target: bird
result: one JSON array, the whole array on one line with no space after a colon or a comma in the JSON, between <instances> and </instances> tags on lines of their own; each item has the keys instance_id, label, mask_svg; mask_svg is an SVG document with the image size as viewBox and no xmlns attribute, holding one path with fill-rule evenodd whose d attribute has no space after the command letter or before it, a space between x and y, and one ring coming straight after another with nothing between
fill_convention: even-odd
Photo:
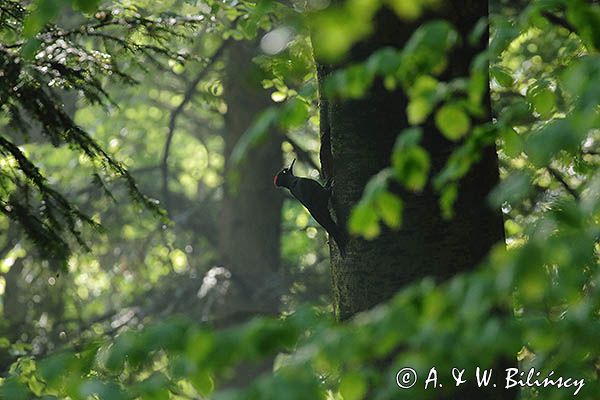
<instances>
[{"instance_id":1,"label":"bird","mask_svg":"<svg viewBox=\"0 0 600 400\"><path fill-rule=\"evenodd\" d=\"M345 253L345 246L346 242L344 233L339 227L333 219L329 211L328 203L331 195L331 189L329 185L325 187L315 180L308 178L294 176L293 167L296 160L294 159L289 167L284 168L277 173L274 178L274 186L287 188L296 199L308 210L311 215L328 233L334 240L343 257Z\"/></svg>"}]
</instances>

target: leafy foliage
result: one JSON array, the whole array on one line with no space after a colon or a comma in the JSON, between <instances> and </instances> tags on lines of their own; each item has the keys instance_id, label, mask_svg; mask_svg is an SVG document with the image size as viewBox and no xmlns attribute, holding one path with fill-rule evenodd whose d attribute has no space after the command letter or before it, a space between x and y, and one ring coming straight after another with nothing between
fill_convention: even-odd
<instances>
[{"instance_id":1,"label":"leafy foliage","mask_svg":"<svg viewBox=\"0 0 600 400\"><path fill-rule=\"evenodd\" d=\"M0 70L3 77L0 94L3 111L10 116L6 126L15 132L1 139L0 148L6 158L2 170L2 212L12 220L18 222L41 253L63 269L70 250L63 232L70 232L80 244L85 244L80 231L83 224L98 225L49 185L43 174L13 142L28 142L32 121L55 148L64 144L83 155L82 164L93 168L93 182L107 191L106 181L116 177L125 180L133 199L158 212L155 201L147 198L139 191L133 179L124 166L104 151L92 137L75 123L61 100L59 90L79 90L90 103L107 103L110 99L102 86L101 77L113 75L123 83L132 83L133 79L121 70L114 57L123 52L139 53L138 64L145 60L160 63L158 56L183 61L186 55L173 53L164 41L170 36L185 34L182 30L198 21L190 18L178 19L173 16L167 21L146 18L135 10L118 7L99 11L86 23L73 29L66 29L52 25L32 38L58 10L57 5L42 1L34 5L34 11L30 13L17 1L8 1L2 8L1 32L6 41L0 50L1 60ZM89 47L92 38L98 38L105 50L101 51ZM80 1L77 6L89 11L95 5ZM129 39L143 33L145 39L140 42ZM20 34L33 39L25 42L18 39Z\"/></svg>"},{"instance_id":2,"label":"leafy foliage","mask_svg":"<svg viewBox=\"0 0 600 400\"><path fill-rule=\"evenodd\" d=\"M99 222L70 205L28 159L30 153L48 161L47 169L64 170L63 150L53 160L48 149L18 146L14 135L2 135L2 180L7 199L21 206L27 222L33 213L20 195L33 191L52 208L39 221L49 233L52 222L79 229L78 220L104 224L117 239L96 243L100 261L76 254L73 261L75 299L88 290L84 316L96 315L110 300L89 294L95 286L126 292L130 298L159 298L138 310L117 299L124 314L111 320L107 331L99 320L77 341L45 357L36 356L17 340L0 340L0 347L9 347L16 358L0 388L5 398L145 398L300 399L421 398L428 395L422 385L400 391L392 377L403 367L412 366L422 378L434 364L446 382L453 367L490 367L495 360L518 357L521 367L586 379L578 398L595 399L598 392L599 281L598 250L600 203L599 147L600 62L598 55L600 6L594 1L529 1L522 9L496 1L490 16L491 40L488 50L473 63L470 76L443 81L446 56L459 41L475 40L487 26L484 20L474 27L469 37L462 37L448 21L423 23L403 50L382 49L362 62L334 72L324 86L329 95L357 99L378 79L390 90L401 86L409 98L406 113L412 127L399 133L389 166L371 179L350 218L349 232L374 240L383 228L402 229L403 200L390 189L393 184L417 193L430 185L440 193L440 211L450 219L462 180L490 145L498 144L503 180L489 196L490 204L504 212L507 242L498 244L475 272L457 276L442 285L425 279L400 291L394 299L345 323L334 322L318 308L296 307L296 300L289 300L291 312L280 318L259 318L241 326L216 331L189 310L196 308L193 269L188 267L194 248L210 249L210 235L198 238L193 229L162 227L131 212L103 213ZM273 126L289 132L282 148L289 153L316 148L315 78L303 22L289 17L295 14L269 4L241 2L236 8L209 3L211 14L228 17L211 25L218 33L203 38L198 50L209 55L227 38L253 38L259 26L275 32L282 25L297 25L296 35L277 53L256 60L268 74L263 86L273 90L274 104L247 133L234 154L240 163L249 147L258 145ZM87 154L102 183L107 173L128 178L124 169L101 149L106 147L125 160L150 165L160 151L168 114L161 110L179 105L163 82L146 82L141 68L136 74L144 88L121 92L115 102L132 107L113 111L108 123L89 105L77 113L81 126L94 127L94 140L64 112L53 113L49 126L47 136ZM170 188L190 214L172 214L185 221L211 214L222 179L221 139L216 134L177 135L172 167L178 183ZM25 94L51 103L22 102L11 92L13 85L0 86L15 125L24 110L42 120L57 102L50 94L49 76L84 91L92 102L108 100L93 82L103 73L90 59L89 75L35 73L47 62L35 59L16 63L17 52L3 45L4 63L17 71ZM315 35L315 50L332 59L342 57L352 44L369 34L371 18L383 2L348 2L326 8L313 1L307 17ZM299 206L285 204L284 225L294 231L284 237L283 250L293 272L319 268L322 250L310 249L317 232ZM197 129L194 117L215 132L222 126L223 103L218 66L199 83L193 116L186 115L186 131ZM422 125L432 121L445 138L460 144L440 171L433 177L430 157L422 146ZM236 370L276 356L275 368L245 387L227 388ZM181 76L192 76L193 67L182 64L167 40L164 44L168 72L163 79L178 88ZM141 329L127 329L127 325L146 325L148 315L165 316L160 304L178 295L174 308L188 311L193 319L160 320ZM386 2L402 17L413 19L436 2ZM523 398L561 399L571 393L549 388L524 388ZM480 123L481 110L488 94L488 69L494 120ZM6 25L21 26L26 11L9 1L19 18L2 13ZM127 282L125 274L165 290L158 295ZM143 42L120 49L130 53L125 64L150 49ZM40 28L41 52L53 43L56 33ZM3 262L11 269L25 257L14 247ZM205 266L215 260L208 249L194 261ZM90 210L107 210L101 198L88 199ZM151 188L156 176L140 177L140 184ZM129 126L118 136L109 133L113 126ZM68 45L87 53L89 48L74 41ZM120 76L115 62L112 56L108 70ZM514 309L514 316L493 312L498 309ZM201 196L201 206L194 206L190 196ZM81 275L97 275L91 286ZM128 136L137 145L128 147L123 139ZM302 279L298 279L295 296L302 291ZM144 248L140 261L132 254ZM69 251L63 246L60 255L63 259ZM152 266L140 271L135 264Z\"/></svg>"}]
</instances>

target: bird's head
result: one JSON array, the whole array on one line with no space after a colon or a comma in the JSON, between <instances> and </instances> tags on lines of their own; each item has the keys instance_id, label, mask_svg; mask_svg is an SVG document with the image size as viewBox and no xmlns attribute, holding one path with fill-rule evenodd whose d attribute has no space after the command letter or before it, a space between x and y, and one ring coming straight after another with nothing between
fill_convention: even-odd
<instances>
[{"instance_id":1,"label":"bird's head","mask_svg":"<svg viewBox=\"0 0 600 400\"><path fill-rule=\"evenodd\" d=\"M274 182L275 186L280 187L289 187L289 185L292 181L294 177L293 171L293 167L296 160L294 159L289 167L285 168L282 169L274 178Z\"/></svg>"}]
</instances>

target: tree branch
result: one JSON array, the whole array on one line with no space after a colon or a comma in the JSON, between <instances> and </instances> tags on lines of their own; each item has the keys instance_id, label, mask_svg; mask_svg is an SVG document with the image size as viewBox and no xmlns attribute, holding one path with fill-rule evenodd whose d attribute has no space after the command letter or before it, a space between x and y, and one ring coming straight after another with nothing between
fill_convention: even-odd
<instances>
[{"instance_id":1,"label":"tree branch","mask_svg":"<svg viewBox=\"0 0 600 400\"><path fill-rule=\"evenodd\" d=\"M572 25L565 19L554 14L548 11L542 11L542 16L548 20L550 22L556 25L564 28L573 33L577 33L577 32L576 28Z\"/></svg>"},{"instance_id":2,"label":"tree branch","mask_svg":"<svg viewBox=\"0 0 600 400\"><path fill-rule=\"evenodd\" d=\"M579 193L569 185L559 171L554 168L555 167L549 166L546 169L554 179L556 179L563 187L575 200L579 200Z\"/></svg>"},{"instance_id":3,"label":"tree branch","mask_svg":"<svg viewBox=\"0 0 600 400\"><path fill-rule=\"evenodd\" d=\"M195 93L198 84L208 73L215 62L219 59L230 42L229 38L217 49L205 66L197 75L189 85L180 104L171 112L167 137L165 143L161 164L162 178L162 187L163 197L165 204L164 208L168 211L169 207L169 203L168 176L169 172L168 167L168 161L170 149L176 126L177 118L183 111L185 107L192 99Z\"/></svg>"},{"instance_id":4,"label":"tree branch","mask_svg":"<svg viewBox=\"0 0 600 400\"><path fill-rule=\"evenodd\" d=\"M286 140L291 144L297 156L300 161L308 163L310 166L320 172L320 170L319 166L315 163L310 155L307 151L300 147L298 143L288 136L286 136Z\"/></svg>"}]
</instances>

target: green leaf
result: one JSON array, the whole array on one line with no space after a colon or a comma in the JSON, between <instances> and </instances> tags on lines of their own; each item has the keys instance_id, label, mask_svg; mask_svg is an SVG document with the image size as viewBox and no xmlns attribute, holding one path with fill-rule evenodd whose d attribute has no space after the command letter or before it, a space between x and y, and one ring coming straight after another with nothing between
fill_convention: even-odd
<instances>
[{"instance_id":1,"label":"green leaf","mask_svg":"<svg viewBox=\"0 0 600 400\"><path fill-rule=\"evenodd\" d=\"M472 30L469 34L469 42L472 46L476 46L481 40L484 34L488 32L489 22L487 17L481 17L477 22Z\"/></svg>"},{"instance_id":2,"label":"green leaf","mask_svg":"<svg viewBox=\"0 0 600 400\"><path fill-rule=\"evenodd\" d=\"M548 118L552 116L552 112L555 107L556 101L556 96L553 91L548 88L540 88L539 90L535 90L531 95L530 100L536 112L543 118Z\"/></svg>"},{"instance_id":3,"label":"green leaf","mask_svg":"<svg viewBox=\"0 0 600 400\"><path fill-rule=\"evenodd\" d=\"M431 113L438 101L438 90L440 83L434 78L428 75L420 75L408 91L410 99L407 108L407 112L409 123L412 125L417 125L423 123Z\"/></svg>"},{"instance_id":4,"label":"green leaf","mask_svg":"<svg viewBox=\"0 0 600 400\"><path fill-rule=\"evenodd\" d=\"M495 15L491 20L492 25L495 27L495 33L493 36L489 46L491 60L493 60L500 56L501 54L521 32L519 28L515 26L511 20L507 16Z\"/></svg>"},{"instance_id":5,"label":"green leaf","mask_svg":"<svg viewBox=\"0 0 600 400\"><path fill-rule=\"evenodd\" d=\"M41 361L39 365L39 373L41 378L50 386L59 381L62 374L66 371L74 371L74 358L71 354L65 353L56 353Z\"/></svg>"},{"instance_id":6,"label":"green leaf","mask_svg":"<svg viewBox=\"0 0 600 400\"><path fill-rule=\"evenodd\" d=\"M528 174L524 172L517 172L519 173L514 173L500 182L492 191L488 196L490 204L495 208L499 208L504 202L515 204L522 200L531 190L531 180Z\"/></svg>"},{"instance_id":7,"label":"green leaf","mask_svg":"<svg viewBox=\"0 0 600 400\"><path fill-rule=\"evenodd\" d=\"M388 3L392 9L400 18L408 20L413 20L419 17L422 11L422 0L388 0Z\"/></svg>"},{"instance_id":8,"label":"green leaf","mask_svg":"<svg viewBox=\"0 0 600 400\"><path fill-rule=\"evenodd\" d=\"M27 60L33 60L33 59L41 44L41 40L34 38L29 38L25 43L21 49L21 55Z\"/></svg>"},{"instance_id":9,"label":"green leaf","mask_svg":"<svg viewBox=\"0 0 600 400\"><path fill-rule=\"evenodd\" d=\"M600 8L594 4L588 4L582 0L572 0L567 3L567 18L570 24L574 26L579 36L585 41L588 46L600 50Z\"/></svg>"},{"instance_id":10,"label":"green leaf","mask_svg":"<svg viewBox=\"0 0 600 400\"><path fill-rule=\"evenodd\" d=\"M394 177L407 188L414 191L418 191L422 190L426 183L428 178L430 166L430 161L429 154L421 147L418 144L422 136L422 130L419 128L407 128L398 137L395 144L392 155L392 162Z\"/></svg>"},{"instance_id":11,"label":"green leaf","mask_svg":"<svg viewBox=\"0 0 600 400\"><path fill-rule=\"evenodd\" d=\"M381 218L390 228L397 229L401 226L403 206L402 200L399 197L385 191L378 194L375 201L378 213L381 217Z\"/></svg>"},{"instance_id":12,"label":"green leaf","mask_svg":"<svg viewBox=\"0 0 600 400\"><path fill-rule=\"evenodd\" d=\"M23 24L23 36L28 39L31 38L42 30L46 24L56 17L64 7L71 4L71 0L36 0L33 4L31 13L28 14ZM87 2L84 0L77 1L73 1L74 3L79 2Z\"/></svg>"},{"instance_id":13,"label":"green leaf","mask_svg":"<svg viewBox=\"0 0 600 400\"><path fill-rule=\"evenodd\" d=\"M512 104L504 108L500 114L500 118L503 124L507 126L512 126L524 124L532 118L531 113L531 108L529 104L524 100L517 100Z\"/></svg>"},{"instance_id":14,"label":"green leaf","mask_svg":"<svg viewBox=\"0 0 600 400\"><path fill-rule=\"evenodd\" d=\"M561 151L574 152L578 151L582 139L582 133L586 134L575 127L567 120L556 120L549 123L540 129L528 135L525 144L525 150L530 160L535 166L540 167L548 165L554 156Z\"/></svg>"},{"instance_id":15,"label":"green leaf","mask_svg":"<svg viewBox=\"0 0 600 400\"><path fill-rule=\"evenodd\" d=\"M99 399L106 400L114 400L127 399L128 397L124 391L115 383L111 382L103 382L98 379L89 379L82 384L79 390L80 395L84 398L88 398L96 395Z\"/></svg>"},{"instance_id":16,"label":"green leaf","mask_svg":"<svg viewBox=\"0 0 600 400\"><path fill-rule=\"evenodd\" d=\"M285 104L279 117L279 124L285 129L289 129L297 127L301 125L306 122L309 116L309 111L308 107L306 103L297 98L291 99Z\"/></svg>"},{"instance_id":17,"label":"green leaf","mask_svg":"<svg viewBox=\"0 0 600 400\"><path fill-rule=\"evenodd\" d=\"M466 135L470 128L470 118L461 107L455 104L446 104L436 112L435 119L436 126L444 136L450 140L455 141Z\"/></svg>"},{"instance_id":18,"label":"green leaf","mask_svg":"<svg viewBox=\"0 0 600 400\"><path fill-rule=\"evenodd\" d=\"M418 125L424 122L432 111L432 107L431 103L422 97L417 97L410 100L408 104L406 112L407 112L408 120L411 125Z\"/></svg>"},{"instance_id":19,"label":"green leaf","mask_svg":"<svg viewBox=\"0 0 600 400\"><path fill-rule=\"evenodd\" d=\"M394 151L400 151L408 147L415 146L419 143L422 137L423 133L422 128L418 127L412 127L403 130L398 136L395 143L394 147Z\"/></svg>"},{"instance_id":20,"label":"green leaf","mask_svg":"<svg viewBox=\"0 0 600 400\"><path fill-rule=\"evenodd\" d=\"M364 65L360 64L347 68L345 71L345 91L348 97L356 99L363 97L366 91L370 86L374 77Z\"/></svg>"},{"instance_id":21,"label":"green leaf","mask_svg":"<svg viewBox=\"0 0 600 400\"><path fill-rule=\"evenodd\" d=\"M355 7L333 6L312 15L309 21L314 36L313 44L315 53L319 59L323 60L332 61L339 59L350 49L354 42L370 33L372 28L371 20L373 15L379 7L379 3L372 0L368 0L359 3L357 2L351 4L361 7Z\"/></svg>"},{"instance_id":22,"label":"green leaf","mask_svg":"<svg viewBox=\"0 0 600 400\"><path fill-rule=\"evenodd\" d=\"M502 149L507 156L512 157L517 157L523 150L523 141L516 131L512 127L508 127L501 130L500 136L502 139Z\"/></svg>"},{"instance_id":23,"label":"green leaf","mask_svg":"<svg viewBox=\"0 0 600 400\"><path fill-rule=\"evenodd\" d=\"M363 201L369 202L373 202L377 194L381 192L386 190L387 184L392 172L388 167L375 175L368 181L365 187L363 195Z\"/></svg>"},{"instance_id":24,"label":"green leaf","mask_svg":"<svg viewBox=\"0 0 600 400\"><path fill-rule=\"evenodd\" d=\"M30 394L26 387L20 382L15 378L9 378L2 382L0 386L0 398L6 399L17 400L26 400L31 398Z\"/></svg>"},{"instance_id":25,"label":"green leaf","mask_svg":"<svg viewBox=\"0 0 600 400\"><path fill-rule=\"evenodd\" d=\"M214 382L212 378L208 373L202 371L192 376L192 382L194 386L199 393L204 396L208 396L213 392L214 388Z\"/></svg>"},{"instance_id":26,"label":"green leaf","mask_svg":"<svg viewBox=\"0 0 600 400\"><path fill-rule=\"evenodd\" d=\"M368 239L372 239L378 236L380 232L377 213L373 208L365 204L359 203L352 211L350 216L348 229L351 234L360 235Z\"/></svg>"},{"instance_id":27,"label":"green leaf","mask_svg":"<svg viewBox=\"0 0 600 400\"><path fill-rule=\"evenodd\" d=\"M471 66L470 78L468 82L467 90L469 103L475 107L480 107L484 96L488 96L489 78L489 55L486 53L480 53L476 57Z\"/></svg>"},{"instance_id":28,"label":"green leaf","mask_svg":"<svg viewBox=\"0 0 600 400\"><path fill-rule=\"evenodd\" d=\"M430 160L428 152L419 146L412 146L399 151L394 151L392 157L395 177L410 190L415 191L421 191L427 182L430 166Z\"/></svg>"},{"instance_id":29,"label":"green leaf","mask_svg":"<svg viewBox=\"0 0 600 400\"><path fill-rule=\"evenodd\" d=\"M405 52L412 53L418 50L421 50L439 54L452 48L458 41L459 35L449 22L442 20L434 20L426 23L420 26L411 37L405 47Z\"/></svg>"},{"instance_id":30,"label":"green leaf","mask_svg":"<svg viewBox=\"0 0 600 400\"><path fill-rule=\"evenodd\" d=\"M261 113L261 114L257 119L238 141L232 152L231 159L233 165L239 165L249 151L264 140L268 134L270 129L279 117L277 109L271 107Z\"/></svg>"},{"instance_id":31,"label":"green leaf","mask_svg":"<svg viewBox=\"0 0 600 400\"><path fill-rule=\"evenodd\" d=\"M87 13L89 13L95 11L98 7L100 0L73 0L73 4L75 8Z\"/></svg>"},{"instance_id":32,"label":"green leaf","mask_svg":"<svg viewBox=\"0 0 600 400\"><path fill-rule=\"evenodd\" d=\"M508 88L512 87L514 80L510 70L509 69L499 65L494 65L490 67L490 76L501 86Z\"/></svg>"},{"instance_id":33,"label":"green leaf","mask_svg":"<svg viewBox=\"0 0 600 400\"><path fill-rule=\"evenodd\" d=\"M367 392L367 385L366 380L363 375L357 372L351 372L344 375L341 379L339 387L340 394L342 395L344 400L360 400L364 398Z\"/></svg>"},{"instance_id":34,"label":"green leaf","mask_svg":"<svg viewBox=\"0 0 600 400\"><path fill-rule=\"evenodd\" d=\"M365 67L373 75L379 74L385 76L395 74L401 63L401 57L398 50L394 48L387 47L374 52L369 58Z\"/></svg>"},{"instance_id":35,"label":"green leaf","mask_svg":"<svg viewBox=\"0 0 600 400\"><path fill-rule=\"evenodd\" d=\"M437 79L429 75L420 75L414 83L410 88L408 92L410 97L415 97L422 96L427 98L431 100L434 96L440 83Z\"/></svg>"},{"instance_id":36,"label":"green leaf","mask_svg":"<svg viewBox=\"0 0 600 400\"><path fill-rule=\"evenodd\" d=\"M458 196L458 189L456 184L450 184L442 188L439 203L443 218L448 220L454 217L454 204Z\"/></svg>"}]
</instances>

